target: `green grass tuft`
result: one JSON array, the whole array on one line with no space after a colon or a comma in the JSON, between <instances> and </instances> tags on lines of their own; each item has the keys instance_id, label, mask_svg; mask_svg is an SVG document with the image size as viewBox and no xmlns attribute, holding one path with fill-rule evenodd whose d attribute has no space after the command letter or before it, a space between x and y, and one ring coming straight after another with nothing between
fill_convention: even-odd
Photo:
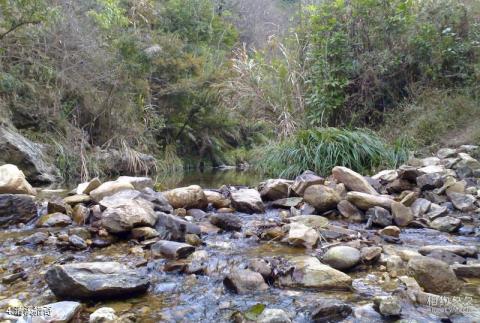
<instances>
[{"instance_id":1,"label":"green grass tuft","mask_svg":"<svg viewBox=\"0 0 480 323\"><path fill-rule=\"evenodd\" d=\"M292 178L307 170L311 170L325 176L329 174L334 166L345 166L361 173L367 173L382 166L395 167L408 159L407 140L398 141L395 145L389 145L372 131L364 129L356 129L352 130L333 128L318 128L300 131L295 136L278 143L272 143L257 149L257 157L254 161L255 168L260 171L269 175L287 178Z\"/></svg>"}]
</instances>

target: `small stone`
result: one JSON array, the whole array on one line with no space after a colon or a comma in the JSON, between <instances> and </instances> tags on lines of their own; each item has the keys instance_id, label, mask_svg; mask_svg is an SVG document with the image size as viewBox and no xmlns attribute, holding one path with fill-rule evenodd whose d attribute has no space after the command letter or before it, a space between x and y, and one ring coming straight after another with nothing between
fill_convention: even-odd
<instances>
[{"instance_id":1,"label":"small stone","mask_svg":"<svg viewBox=\"0 0 480 323\"><path fill-rule=\"evenodd\" d=\"M89 195L80 194L82 195L79 194L75 195L74 195L66 197L62 200L66 203L72 206L82 203L89 203L93 200L92 199Z\"/></svg>"},{"instance_id":2,"label":"small stone","mask_svg":"<svg viewBox=\"0 0 480 323\"><path fill-rule=\"evenodd\" d=\"M455 254L454 253L443 250L435 250L430 253L426 256L431 257L442 261L446 263L451 265L456 263L463 264L467 261L466 260L465 258Z\"/></svg>"},{"instance_id":3,"label":"small stone","mask_svg":"<svg viewBox=\"0 0 480 323\"><path fill-rule=\"evenodd\" d=\"M343 200L338 203L337 208L341 215L352 221L358 222L362 222L364 220L365 216L362 211L358 209L358 208L347 200Z\"/></svg>"},{"instance_id":4,"label":"small stone","mask_svg":"<svg viewBox=\"0 0 480 323\"><path fill-rule=\"evenodd\" d=\"M343 320L350 316L352 312L352 308L347 304L337 300L331 299L324 299L315 305L311 310L312 314L311 318L313 322L317 323L326 322L338 322Z\"/></svg>"},{"instance_id":5,"label":"small stone","mask_svg":"<svg viewBox=\"0 0 480 323\"><path fill-rule=\"evenodd\" d=\"M474 204L476 200L474 196L467 194L458 193L450 191L447 191L447 195L450 200L455 207L457 209L463 212L466 212L475 210L476 208Z\"/></svg>"},{"instance_id":6,"label":"small stone","mask_svg":"<svg viewBox=\"0 0 480 323\"><path fill-rule=\"evenodd\" d=\"M264 309L263 311L258 317L256 322L259 323L288 323L292 322L291 320L285 311L281 309Z\"/></svg>"},{"instance_id":7,"label":"small stone","mask_svg":"<svg viewBox=\"0 0 480 323\"><path fill-rule=\"evenodd\" d=\"M268 286L265 282L261 274L247 269L236 269L226 276L223 282L224 286L228 289L238 294L245 294L257 291L263 291L268 289Z\"/></svg>"},{"instance_id":8,"label":"small stone","mask_svg":"<svg viewBox=\"0 0 480 323\"><path fill-rule=\"evenodd\" d=\"M411 206L412 213L415 219L416 218L421 217L429 211L431 204L431 202L427 200L422 198L419 198L415 200L415 201Z\"/></svg>"},{"instance_id":9,"label":"small stone","mask_svg":"<svg viewBox=\"0 0 480 323\"><path fill-rule=\"evenodd\" d=\"M393 214L394 221L398 226L403 227L407 226L413 219L413 215L411 209L408 207L400 203L396 202L394 202L391 207L392 209L392 216Z\"/></svg>"},{"instance_id":10,"label":"small stone","mask_svg":"<svg viewBox=\"0 0 480 323\"><path fill-rule=\"evenodd\" d=\"M309 227L301 223L294 223L289 224L289 229L288 234L284 239L290 244L296 246L302 246L307 248L311 248L316 245L320 237L315 229Z\"/></svg>"},{"instance_id":11,"label":"small stone","mask_svg":"<svg viewBox=\"0 0 480 323\"><path fill-rule=\"evenodd\" d=\"M160 240L153 244L151 247L152 254L155 256L162 256L173 259L177 259L186 258L195 251L195 247L185 243L176 242L174 241Z\"/></svg>"},{"instance_id":12,"label":"small stone","mask_svg":"<svg viewBox=\"0 0 480 323\"><path fill-rule=\"evenodd\" d=\"M443 148L439 150L438 149L437 156L438 158L443 159L456 156L457 152L456 149L448 148Z\"/></svg>"},{"instance_id":13,"label":"small stone","mask_svg":"<svg viewBox=\"0 0 480 323\"><path fill-rule=\"evenodd\" d=\"M73 221L77 224L82 225L86 224L90 215L90 211L88 208L81 204L77 204L73 209L72 213L72 217Z\"/></svg>"},{"instance_id":14,"label":"small stone","mask_svg":"<svg viewBox=\"0 0 480 323\"><path fill-rule=\"evenodd\" d=\"M462 224L461 220L450 216L446 216L435 219L431 222L430 223L430 227L437 230L445 232L454 232L458 230L462 225Z\"/></svg>"},{"instance_id":15,"label":"small stone","mask_svg":"<svg viewBox=\"0 0 480 323\"><path fill-rule=\"evenodd\" d=\"M280 199L287 198L289 194L291 184L293 184L293 181L286 180L282 179L270 179L265 182L261 184L261 189L259 189L261 197L266 200L276 200Z\"/></svg>"},{"instance_id":16,"label":"small stone","mask_svg":"<svg viewBox=\"0 0 480 323\"><path fill-rule=\"evenodd\" d=\"M399 316L401 313L402 309L400 301L397 297L391 296L378 296L374 298L375 309L384 316Z\"/></svg>"},{"instance_id":17,"label":"small stone","mask_svg":"<svg viewBox=\"0 0 480 323\"><path fill-rule=\"evenodd\" d=\"M202 240L201 239L198 235L194 234L186 234L185 237L185 242L193 246L199 246L202 244Z\"/></svg>"},{"instance_id":18,"label":"small stone","mask_svg":"<svg viewBox=\"0 0 480 323\"><path fill-rule=\"evenodd\" d=\"M46 233L42 232L37 232L25 238L24 238L18 242L18 244L23 245L35 245L44 243L48 238L50 236Z\"/></svg>"},{"instance_id":19,"label":"small stone","mask_svg":"<svg viewBox=\"0 0 480 323\"><path fill-rule=\"evenodd\" d=\"M80 237L76 235L72 235L70 236L69 236L68 240L71 245L77 249L78 249L82 250L87 248L88 246L85 241L85 240Z\"/></svg>"},{"instance_id":20,"label":"small stone","mask_svg":"<svg viewBox=\"0 0 480 323\"><path fill-rule=\"evenodd\" d=\"M464 264L466 265L459 264L455 264L451 266L451 267L455 273L458 277L475 278L480 278L480 263L476 263L472 264Z\"/></svg>"},{"instance_id":21,"label":"small stone","mask_svg":"<svg viewBox=\"0 0 480 323\"><path fill-rule=\"evenodd\" d=\"M60 213L55 213L51 214L48 214L43 216L38 220L37 225L39 227L64 227L70 225L72 222L72 220L68 215Z\"/></svg>"},{"instance_id":22,"label":"small stone","mask_svg":"<svg viewBox=\"0 0 480 323\"><path fill-rule=\"evenodd\" d=\"M210 216L209 219L212 224L224 230L229 231L240 231L242 227L242 224L240 218L233 214L222 213L220 214L215 214Z\"/></svg>"},{"instance_id":23,"label":"small stone","mask_svg":"<svg viewBox=\"0 0 480 323\"><path fill-rule=\"evenodd\" d=\"M360 250L361 256L361 258L364 263L372 263L376 261L380 258L382 252L382 248L380 247L364 247Z\"/></svg>"},{"instance_id":24,"label":"small stone","mask_svg":"<svg viewBox=\"0 0 480 323\"><path fill-rule=\"evenodd\" d=\"M388 226L379 231L380 235L391 236L397 238L398 238L400 234L400 230L398 227L394 226Z\"/></svg>"},{"instance_id":25,"label":"small stone","mask_svg":"<svg viewBox=\"0 0 480 323\"><path fill-rule=\"evenodd\" d=\"M478 253L478 249L474 246L454 245L426 245L428 246L424 246L419 249L419 253L423 255L427 255L435 251L445 251L453 253L463 257L476 257Z\"/></svg>"},{"instance_id":26,"label":"small stone","mask_svg":"<svg viewBox=\"0 0 480 323\"><path fill-rule=\"evenodd\" d=\"M89 317L89 323L113 323L118 322L118 318L115 313L115 309L108 307L102 307L93 312Z\"/></svg>"},{"instance_id":27,"label":"small stone","mask_svg":"<svg viewBox=\"0 0 480 323\"><path fill-rule=\"evenodd\" d=\"M367 218L371 219L372 224L377 225L381 227L385 227L391 225L393 222L393 217L388 210L385 209L377 206L367 210L366 215Z\"/></svg>"},{"instance_id":28,"label":"small stone","mask_svg":"<svg viewBox=\"0 0 480 323\"><path fill-rule=\"evenodd\" d=\"M154 238L158 236L159 236L159 232L154 229L150 227L136 227L138 228L133 228L131 232L131 236L133 239L140 240L146 240Z\"/></svg>"},{"instance_id":29,"label":"small stone","mask_svg":"<svg viewBox=\"0 0 480 323\"><path fill-rule=\"evenodd\" d=\"M343 270L349 269L357 265L360 261L361 254L357 249L347 246L337 246L329 249L323 256L322 261L327 264L336 269Z\"/></svg>"},{"instance_id":30,"label":"small stone","mask_svg":"<svg viewBox=\"0 0 480 323\"><path fill-rule=\"evenodd\" d=\"M320 184L324 184L325 180L321 177L320 177L313 172L311 171L305 171L305 172L298 176L296 178L294 182L291 187L292 190L299 196L303 196L306 189L310 186Z\"/></svg>"},{"instance_id":31,"label":"small stone","mask_svg":"<svg viewBox=\"0 0 480 323\"><path fill-rule=\"evenodd\" d=\"M341 199L340 195L333 189L329 187L322 185L312 185L305 189L303 197L305 201L311 205L319 212L324 212L335 208Z\"/></svg>"},{"instance_id":32,"label":"small stone","mask_svg":"<svg viewBox=\"0 0 480 323\"><path fill-rule=\"evenodd\" d=\"M260 195L258 191L254 189L238 189L240 190L231 192L231 197L232 205L237 211L251 214L256 213L262 213L265 211L265 207L263 203Z\"/></svg>"}]
</instances>

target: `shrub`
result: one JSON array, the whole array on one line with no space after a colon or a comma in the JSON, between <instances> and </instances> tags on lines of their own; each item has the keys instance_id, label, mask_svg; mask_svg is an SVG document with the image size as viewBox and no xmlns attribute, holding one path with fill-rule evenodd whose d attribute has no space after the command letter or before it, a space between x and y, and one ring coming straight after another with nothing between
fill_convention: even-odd
<instances>
[{"instance_id":1,"label":"shrub","mask_svg":"<svg viewBox=\"0 0 480 323\"><path fill-rule=\"evenodd\" d=\"M306 170L311 170L323 175L328 175L334 166L345 166L361 173L369 172L380 166L394 167L405 161L408 155L404 142L400 142L395 146L388 145L378 136L370 130L362 129L351 130L334 128L318 128L300 131L296 135L277 144L272 143L258 149L257 159L255 161L255 167L262 172L275 176L292 178Z\"/></svg>"}]
</instances>

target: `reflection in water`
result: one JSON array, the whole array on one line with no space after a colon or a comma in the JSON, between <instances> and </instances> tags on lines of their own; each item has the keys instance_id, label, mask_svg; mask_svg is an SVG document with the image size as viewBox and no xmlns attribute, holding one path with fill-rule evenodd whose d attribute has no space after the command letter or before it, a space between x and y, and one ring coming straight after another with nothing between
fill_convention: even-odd
<instances>
[{"instance_id":1,"label":"reflection in water","mask_svg":"<svg viewBox=\"0 0 480 323\"><path fill-rule=\"evenodd\" d=\"M199 185L203 188L209 188L213 189L218 188L223 185L248 186L251 187L257 186L265 177L258 173L252 170L247 170L243 171L235 169L220 170L218 169L207 169L202 172L200 171L188 171L183 173L161 174L156 176L157 187L161 190L169 189L191 185Z\"/></svg>"}]
</instances>

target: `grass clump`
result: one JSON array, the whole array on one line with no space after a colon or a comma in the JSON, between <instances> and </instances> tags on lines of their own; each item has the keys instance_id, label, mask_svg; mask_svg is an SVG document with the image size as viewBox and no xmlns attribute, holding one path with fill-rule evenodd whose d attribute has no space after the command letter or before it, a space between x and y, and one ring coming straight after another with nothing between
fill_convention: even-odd
<instances>
[{"instance_id":1,"label":"grass clump","mask_svg":"<svg viewBox=\"0 0 480 323\"><path fill-rule=\"evenodd\" d=\"M308 169L322 175L328 175L334 166L344 166L361 173L368 173L381 166L395 167L408 159L407 140L399 140L393 145L389 145L372 131L364 129L316 128L300 131L294 136L277 143L271 143L258 149L257 157L254 164L258 170L269 175L287 178L293 178Z\"/></svg>"}]
</instances>

